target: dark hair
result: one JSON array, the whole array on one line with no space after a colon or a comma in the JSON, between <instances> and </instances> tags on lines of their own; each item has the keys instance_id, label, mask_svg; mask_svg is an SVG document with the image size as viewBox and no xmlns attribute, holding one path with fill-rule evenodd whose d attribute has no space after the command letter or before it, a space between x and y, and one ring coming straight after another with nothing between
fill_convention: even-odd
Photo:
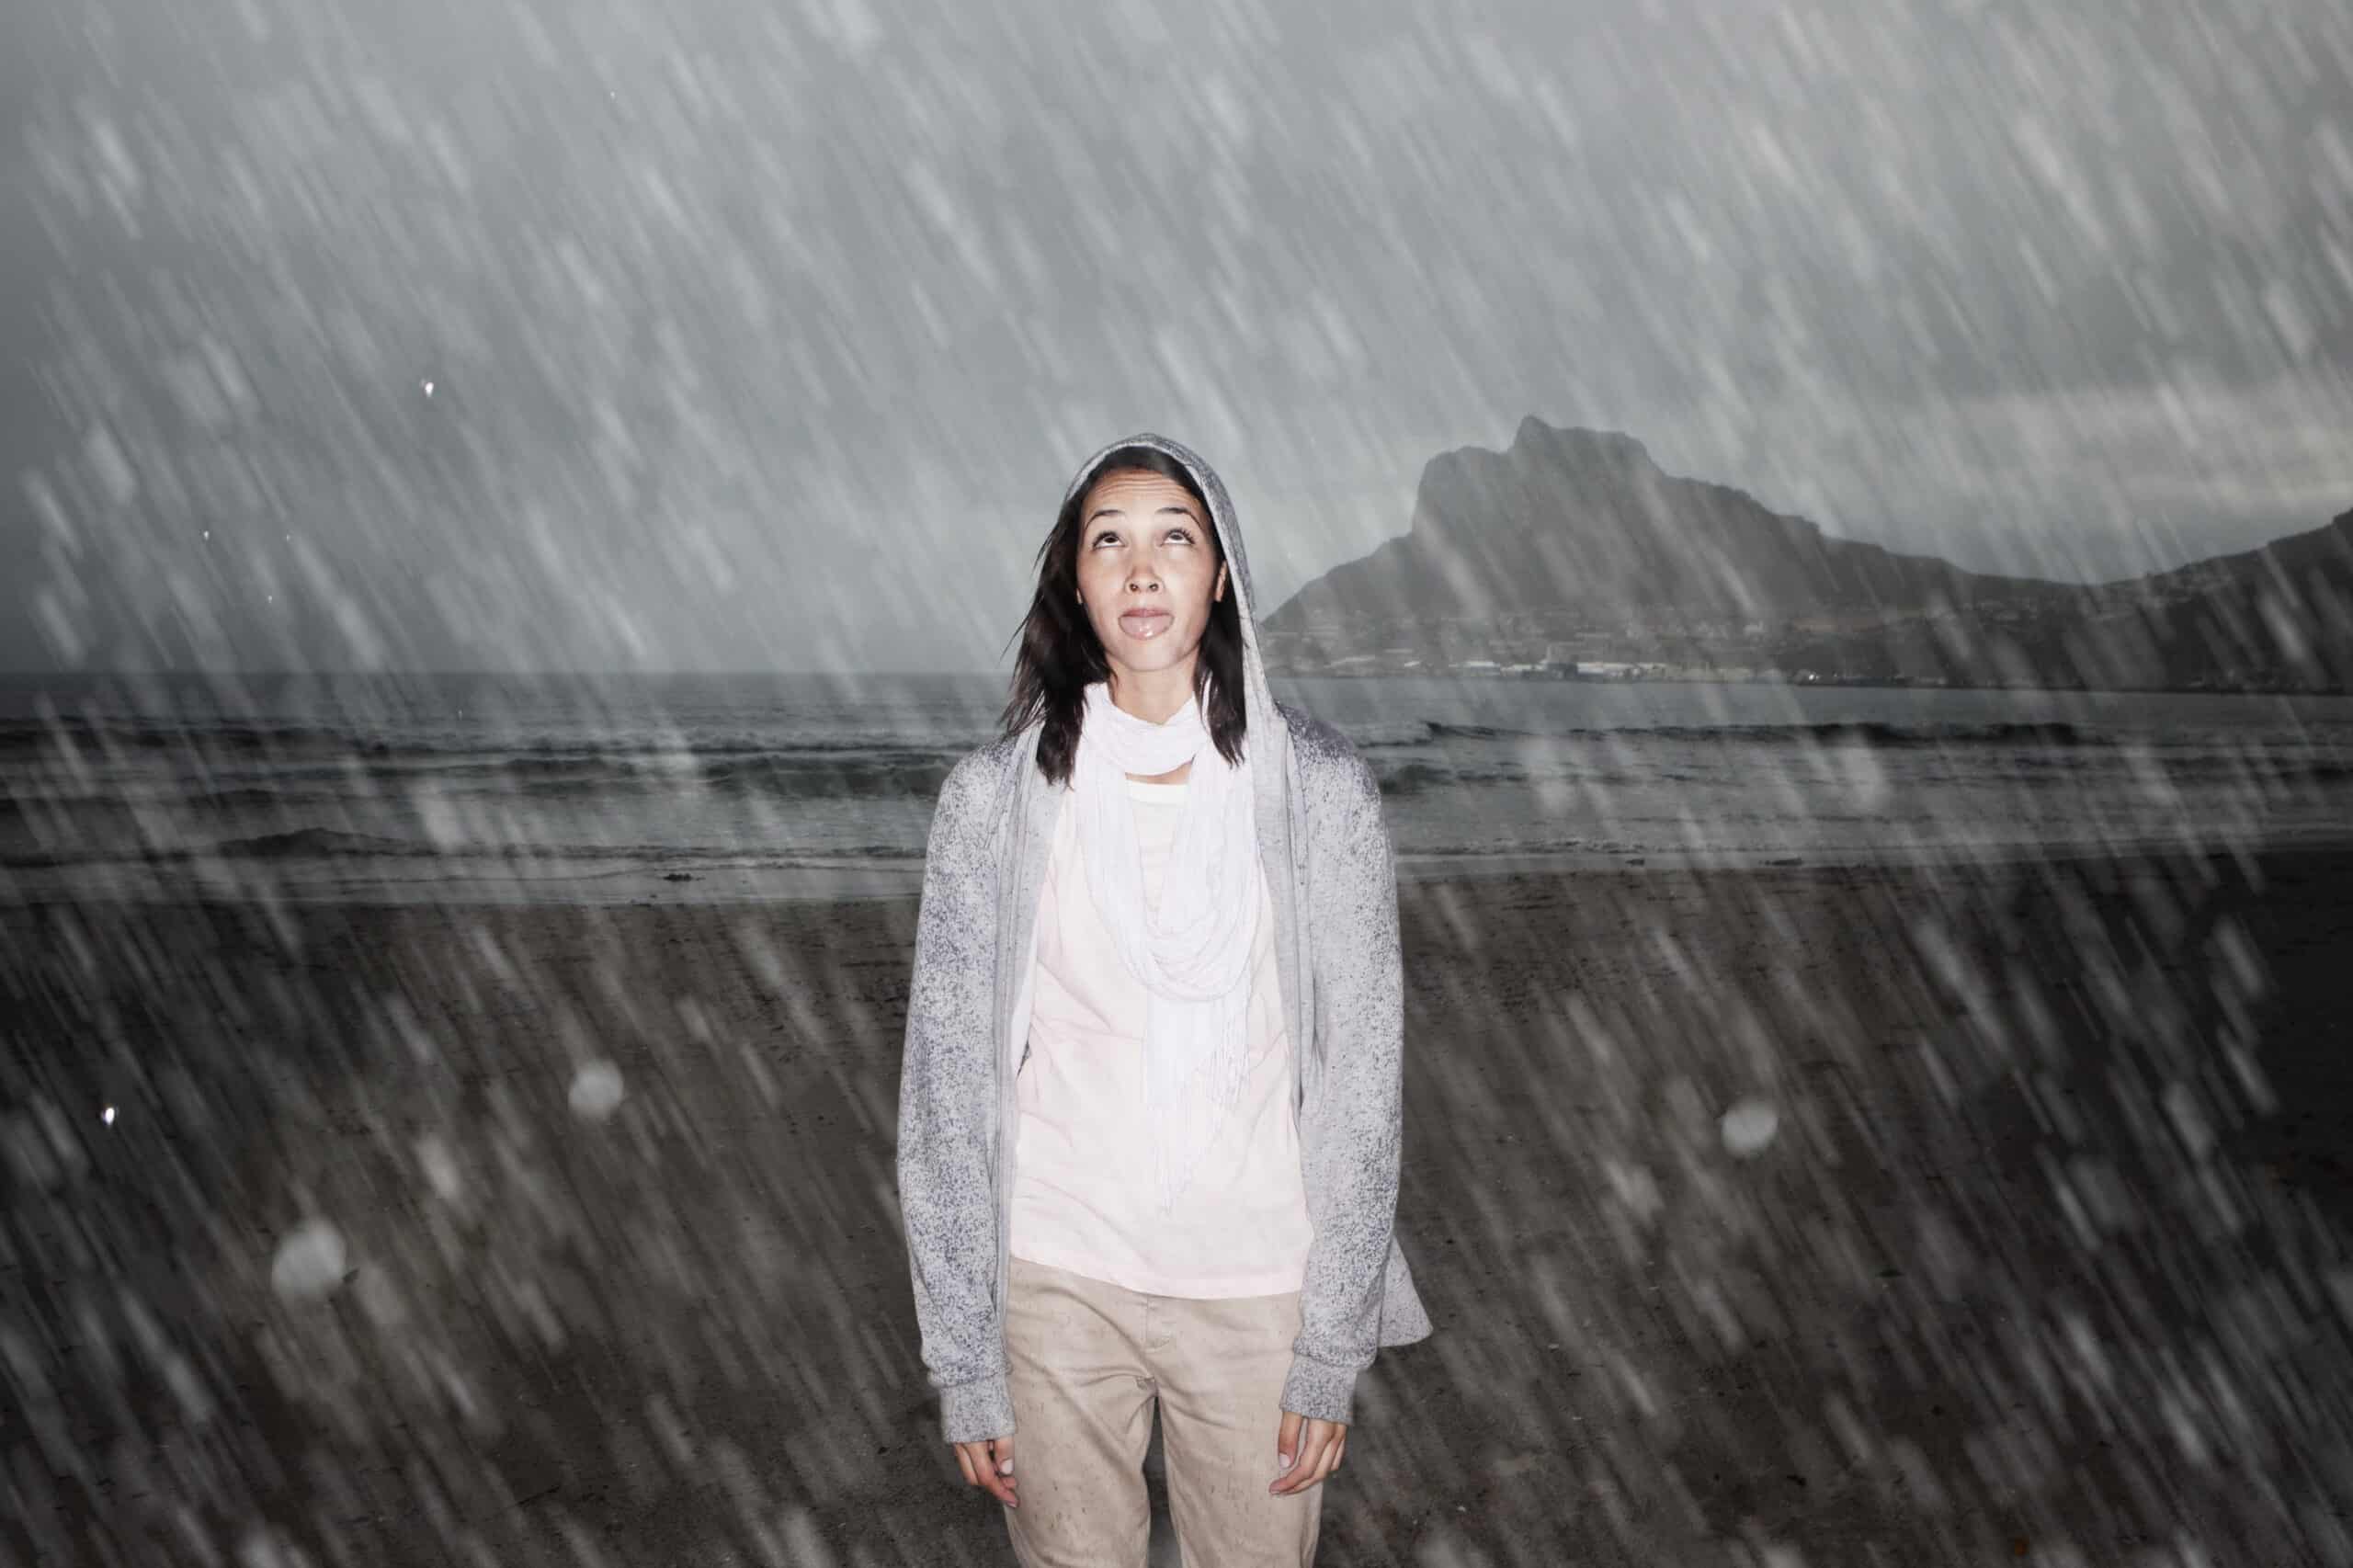
<instances>
[{"instance_id":1,"label":"dark hair","mask_svg":"<svg viewBox=\"0 0 2353 1568\"><path fill-rule=\"evenodd\" d=\"M1108 676L1108 665L1101 642L1076 596L1076 562L1086 501L1097 481L1113 472L1142 470L1176 481L1199 505L1217 563L1226 561L1214 514L1187 465L1155 448L1131 445L1108 454L1063 507L1038 554L1038 578L1032 602L1017 634L1020 642L1001 727L1007 737L1043 717L1037 755L1040 769L1051 783L1065 783L1073 771L1083 722L1085 688ZM1229 580L1224 597L1211 600L1210 617L1199 645L1192 685L1212 743L1231 765L1240 764L1246 733L1243 641L1238 585Z\"/></svg>"}]
</instances>

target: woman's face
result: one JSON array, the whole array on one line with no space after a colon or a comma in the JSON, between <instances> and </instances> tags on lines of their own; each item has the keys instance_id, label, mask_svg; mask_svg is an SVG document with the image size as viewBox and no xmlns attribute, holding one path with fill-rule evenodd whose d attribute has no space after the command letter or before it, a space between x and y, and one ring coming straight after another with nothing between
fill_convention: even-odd
<instances>
[{"instance_id":1,"label":"woman's face","mask_svg":"<svg viewBox=\"0 0 2353 1568\"><path fill-rule=\"evenodd\" d=\"M1077 593L1116 676L1121 678L1179 668L1187 682L1213 604L1226 590L1226 570L1216 559L1211 524L1199 502L1178 483L1150 471L1106 472L1092 483L1083 506L1076 566Z\"/></svg>"}]
</instances>

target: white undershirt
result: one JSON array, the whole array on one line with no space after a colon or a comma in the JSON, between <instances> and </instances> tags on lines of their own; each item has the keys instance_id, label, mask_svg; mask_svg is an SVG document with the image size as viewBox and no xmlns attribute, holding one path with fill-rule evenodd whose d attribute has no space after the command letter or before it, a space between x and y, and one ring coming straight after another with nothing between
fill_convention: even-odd
<instances>
[{"instance_id":1,"label":"white undershirt","mask_svg":"<svg viewBox=\"0 0 2353 1568\"><path fill-rule=\"evenodd\" d=\"M1282 1022L1271 903L1262 869L1248 1013L1249 1044L1242 1088L1172 1215L1160 1214L1154 1180L1142 1038L1148 994L1121 960L1088 891L1072 799L1065 790L1040 901L1027 1059L1018 1071L1016 1177L1009 1248L1014 1256L1154 1294L1219 1299L1300 1290L1313 1229L1307 1212L1291 1101L1290 1041ZM1136 819L1146 906L1154 907L1188 784L1123 779Z\"/></svg>"}]
</instances>

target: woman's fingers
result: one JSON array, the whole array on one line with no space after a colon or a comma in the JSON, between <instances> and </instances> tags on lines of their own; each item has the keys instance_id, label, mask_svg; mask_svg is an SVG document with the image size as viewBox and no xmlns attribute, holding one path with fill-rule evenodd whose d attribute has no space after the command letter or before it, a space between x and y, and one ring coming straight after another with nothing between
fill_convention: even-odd
<instances>
[{"instance_id":1,"label":"woman's fingers","mask_svg":"<svg viewBox=\"0 0 2353 1568\"><path fill-rule=\"evenodd\" d=\"M1316 1418L1309 1418L1298 1435L1299 1439L1292 1465L1268 1489L1274 1494L1290 1494L1320 1483L1336 1467L1345 1440L1347 1425Z\"/></svg>"},{"instance_id":2,"label":"woman's fingers","mask_svg":"<svg viewBox=\"0 0 2353 1568\"><path fill-rule=\"evenodd\" d=\"M1013 1437L1009 1435L1000 1438L985 1439L954 1445L959 1465L968 1484L982 1486L1007 1506L1017 1506L1016 1494L1017 1477L1010 1472L1013 1461Z\"/></svg>"},{"instance_id":3,"label":"woman's fingers","mask_svg":"<svg viewBox=\"0 0 2353 1568\"><path fill-rule=\"evenodd\" d=\"M1336 1435L1324 1450L1317 1471L1310 1483L1320 1483L1337 1469L1345 1441Z\"/></svg>"}]
</instances>

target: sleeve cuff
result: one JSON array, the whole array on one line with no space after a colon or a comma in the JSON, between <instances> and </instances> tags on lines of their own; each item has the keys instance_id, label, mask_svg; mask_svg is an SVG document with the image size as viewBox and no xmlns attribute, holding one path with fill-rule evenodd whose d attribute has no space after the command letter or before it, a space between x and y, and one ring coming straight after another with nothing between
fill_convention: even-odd
<instances>
[{"instance_id":1,"label":"sleeve cuff","mask_svg":"<svg viewBox=\"0 0 2353 1568\"><path fill-rule=\"evenodd\" d=\"M1358 1375L1357 1369L1323 1362L1295 1352L1280 1400L1281 1408L1307 1417L1352 1424L1353 1392Z\"/></svg>"},{"instance_id":2,"label":"sleeve cuff","mask_svg":"<svg viewBox=\"0 0 2353 1568\"><path fill-rule=\"evenodd\" d=\"M1015 1429L1007 1376L996 1373L943 1388L940 1392L942 1430L946 1441L952 1444L1011 1436Z\"/></svg>"}]
</instances>

